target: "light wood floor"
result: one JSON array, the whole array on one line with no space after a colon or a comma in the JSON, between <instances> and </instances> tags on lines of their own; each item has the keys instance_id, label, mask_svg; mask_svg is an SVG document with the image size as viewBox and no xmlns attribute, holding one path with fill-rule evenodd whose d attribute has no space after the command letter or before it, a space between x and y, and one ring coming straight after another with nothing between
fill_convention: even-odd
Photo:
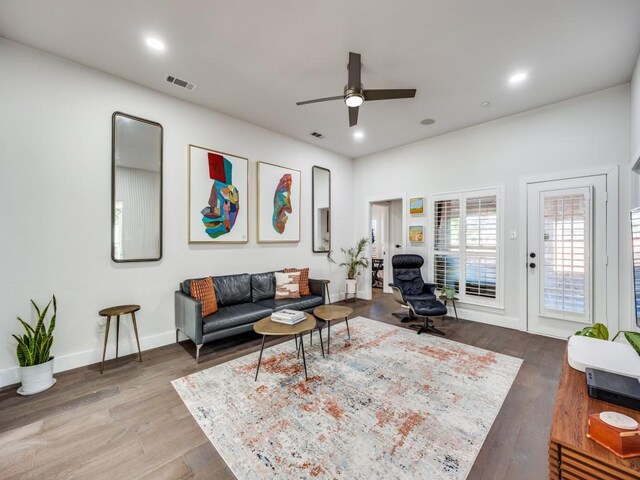
<instances>
[{"instance_id":1,"label":"light wood floor","mask_svg":"<svg viewBox=\"0 0 640 480\"><path fill-rule=\"evenodd\" d=\"M193 344L186 342L143 352L143 364L131 356L109 362L103 375L99 375L98 364L55 375L59 381L51 390L33 397L19 397L12 386L0 390L0 477L4 479L168 479L201 479L230 480L235 478L185 407L169 382L174 379L258 350L260 338L252 333L225 341L203 351L201 364L195 365ZM525 359L524 363L472 469L469 479L547 479L547 444L553 405L566 342L472 322L437 319L436 325L446 331L448 339ZM355 314L398 325L399 321L390 314L399 308L390 296L376 293L372 302L359 300L353 305Z\"/></svg>"}]
</instances>

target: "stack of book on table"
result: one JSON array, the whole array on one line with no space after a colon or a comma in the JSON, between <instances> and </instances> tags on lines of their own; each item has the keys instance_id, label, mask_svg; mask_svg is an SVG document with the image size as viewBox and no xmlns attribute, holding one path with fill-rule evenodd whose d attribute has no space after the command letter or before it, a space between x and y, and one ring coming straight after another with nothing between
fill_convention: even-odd
<instances>
[{"instance_id":1,"label":"stack of book on table","mask_svg":"<svg viewBox=\"0 0 640 480\"><path fill-rule=\"evenodd\" d=\"M272 321L289 325L293 325L305 320L306 318L303 312L293 310L285 309L280 311L272 313L271 317Z\"/></svg>"}]
</instances>

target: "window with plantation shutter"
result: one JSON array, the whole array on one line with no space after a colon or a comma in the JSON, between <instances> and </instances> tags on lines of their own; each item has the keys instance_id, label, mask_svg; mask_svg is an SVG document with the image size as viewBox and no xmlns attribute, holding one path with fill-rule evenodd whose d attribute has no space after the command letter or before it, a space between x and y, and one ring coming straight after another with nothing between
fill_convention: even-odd
<instances>
[{"instance_id":1,"label":"window with plantation shutter","mask_svg":"<svg viewBox=\"0 0 640 480\"><path fill-rule=\"evenodd\" d=\"M454 288L463 301L496 306L501 305L500 290L500 238L499 210L500 193L499 189L486 190L433 196L433 246L432 250L433 280L439 287L450 286Z\"/></svg>"}]
</instances>

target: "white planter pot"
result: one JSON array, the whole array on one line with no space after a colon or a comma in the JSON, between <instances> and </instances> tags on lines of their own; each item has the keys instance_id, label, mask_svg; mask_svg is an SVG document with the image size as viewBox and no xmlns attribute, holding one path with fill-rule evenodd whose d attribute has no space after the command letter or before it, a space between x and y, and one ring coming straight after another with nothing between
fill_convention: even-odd
<instances>
[{"instance_id":1,"label":"white planter pot","mask_svg":"<svg viewBox=\"0 0 640 480\"><path fill-rule=\"evenodd\" d=\"M46 390L55 384L56 380L53 377L53 356L48 362L37 365L25 367L20 367L21 373L22 385L17 392L21 395L32 395Z\"/></svg>"},{"instance_id":2,"label":"white planter pot","mask_svg":"<svg viewBox=\"0 0 640 480\"><path fill-rule=\"evenodd\" d=\"M346 294L356 294L357 290L357 280L355 279L346 279L345 282L345 290Z\"/></svg>"}]
</instances>

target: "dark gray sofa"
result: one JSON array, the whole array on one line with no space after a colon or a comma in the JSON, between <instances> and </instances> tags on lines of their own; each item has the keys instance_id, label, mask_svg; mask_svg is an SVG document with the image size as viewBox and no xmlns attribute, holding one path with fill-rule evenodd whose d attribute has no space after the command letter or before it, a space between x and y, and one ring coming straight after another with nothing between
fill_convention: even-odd
<instances>
[{"instance_id":1,"label":"dark gray sofa","mask_svg":"<svg viewBox=\"0 0 640 480\"><path fill-rule=\"evenodd\" d=\"M191 296L191 278L180 283L180 290L175 292L175 314L176 342L179 330L196 344L196 362L198 362L200 349L203 344L252 330L254 323L276 311L287 308L297 310L311 311L316 307L325 303L324 283L320 280L309 279L310 294L297 299L275 299L276 282L274 271L256 274L242 274L213 277L214 288L218 304L218 311L206 317L202 318L202 304Z\"/></svg>"}]
</instances>

